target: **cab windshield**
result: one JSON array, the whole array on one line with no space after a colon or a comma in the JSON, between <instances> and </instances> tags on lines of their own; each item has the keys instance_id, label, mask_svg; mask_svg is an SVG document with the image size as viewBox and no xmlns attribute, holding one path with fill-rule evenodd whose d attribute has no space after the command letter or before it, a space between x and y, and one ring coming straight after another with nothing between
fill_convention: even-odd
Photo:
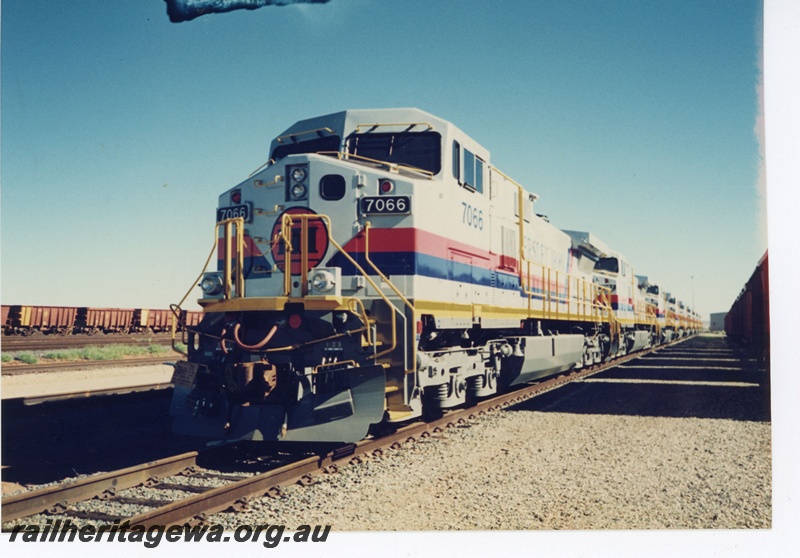
<instances>
[{"instance_id":1,"label":"cab windshield","mask_svg":"<svg viewBox=\"0 0 800 558\"><path fill-rule=\"evenodd\" d=\"M340 140L339 136L328 136L326 137L316 138L304 141L293 142L280 145L273 150L272 156L272 160L277 161L289 155L307 153L313 153L331 151L335 152L339 151L340 144Z\"/></svg>"},{"instance_id":2,"label":"cab windshield","mask_svg":"<svg viewBox=\"0 0 800 558\"><path fill-rule=\"evenodd\" d=\"M348 143L348 150L350 154L380 161L408 166L424 170L437 175L441 169L441 135L435 132L404 132L400 133L371 133L355 134L350 137Z\"/></svg>"},{"instance_id":3,"label":"cab windshield","mask_svg":"<svg viewBox=\"0 0 800 558\"><path fill-rule=\"evenodd\" d=\"M601 258L596 262L595 267L595 271L603 271L613 273L619 273L619 263L617 257L608 257L604 258Z\"/></svg>"}]
</instances>

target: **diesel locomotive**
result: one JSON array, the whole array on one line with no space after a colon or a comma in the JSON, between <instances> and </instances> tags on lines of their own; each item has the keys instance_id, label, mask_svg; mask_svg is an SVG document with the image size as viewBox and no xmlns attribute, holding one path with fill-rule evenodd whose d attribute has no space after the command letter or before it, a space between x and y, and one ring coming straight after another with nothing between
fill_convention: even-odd
<instances>
[{"instance_id":1,"label":"diesel locomotive","mask_svg":"<svg viewBox=\"0 0 800 558\"><path fill-rule=\"evenodd\" d=\"M186 331L187 358L176 363L171 411L174 432L220 440L268 440L353 442L366 437L372 426L396 424L441 412L542 377L593 364L693 333L701 326L697 315L645 276L635 274L631 262L589 232L560 230L534 209L538 197L492 165L489 151L451 123L417 109L349 110L296 122L271 142L268 164L220 196L216 213L216 269L201 274L203 320Z\"/></svg>"}]
</instances>

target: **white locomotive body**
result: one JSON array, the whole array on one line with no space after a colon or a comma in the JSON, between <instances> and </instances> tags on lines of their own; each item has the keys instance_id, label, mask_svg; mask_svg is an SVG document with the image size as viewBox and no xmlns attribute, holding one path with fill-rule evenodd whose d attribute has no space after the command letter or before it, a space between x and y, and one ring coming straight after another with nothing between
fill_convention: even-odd
<instances>
[{"instance_id":1,"label":"white locomotive body","mask_svg":"<svg viewBox=\"0 0 800 558\"><path fill-rule=\"evenodd\" d=\"M489 152L453 125L417 109L348 110L296 123L272 142L269 165L220 196L217 214L217 270L203 274L203 322L189 333L188 358L176 365L172 411L175 432L213 438L353 442L366 436L371 425L402 422L427 414L432 415L519 383L593 363L650 344L655 326L637 319L633 300L636 287L633 271L623 259L623 274L605 273L596 265L609 256L562 231L534 213L535 196L492 166ZM615 279L613 284L597 281L601 276Z\"/></svg>"}]
</instances>

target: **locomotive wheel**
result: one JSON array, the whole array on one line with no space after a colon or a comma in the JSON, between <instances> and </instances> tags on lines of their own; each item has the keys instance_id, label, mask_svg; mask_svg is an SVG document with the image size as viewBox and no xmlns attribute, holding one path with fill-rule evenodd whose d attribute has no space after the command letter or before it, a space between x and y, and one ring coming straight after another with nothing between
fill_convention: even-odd
<instances>
[{"instance_id":1,"label":"locomotive wheel","mask_svg":"<svg viewBox=\"0 0 800 558\"><path fill-rule=\"evenodd\" d=\"M368 436L376 438L387 436L394 433L397 429L397 428L394 424L390 423L386 420L386 415L381 422L372 424L369 428L368 432Z\"/></svg>"},{"instance_id":2,"label":"locomotive wheel","mask_svg":"<svg viewBox=\"0 0 800 558\"><path fill-rule=\"evenodd\" d=\"M434 401L429 398L423 396L423 404L422 417L424 421L428 422L440 419L444 416L444 410Z\"/></svg>"}]
</instances>

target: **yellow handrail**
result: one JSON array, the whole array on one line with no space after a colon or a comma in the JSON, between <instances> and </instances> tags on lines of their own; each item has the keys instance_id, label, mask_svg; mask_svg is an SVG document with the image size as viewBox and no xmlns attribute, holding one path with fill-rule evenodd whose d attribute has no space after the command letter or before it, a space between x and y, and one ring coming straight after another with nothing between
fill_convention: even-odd
<instances>
[{"instance_id":1,"label":"yellow handrail","mask_svg":"<svg viewBox=\"0 0 800 558\"><path fill-rule=\"evenodd\" d=\"M661 332L661 328L658 322L657 312L657 308L653 306L648 304L646 308L648 314L652 319L652 326L654 324L657 337L660 339Z\"/></svg>"},{"instance_id":2,"label":"yellow handrail","mask_svg":"<svg viewBox=\"0 0 800 558\"><path fill-rule=\"evenodd\" d=\"M281 226L273 242L277 242L283 239L284 247L284 296L289 296L291 293L291 255L293 250L293 246L291 240L291 233L292 221L289 214L284 214L281 222Z\"/></svg>"},{"instance_id":3,"label":"yellow handrail","mask_svg":"<svg viewBox=\"0 0 800 558\"><path fill-rule=\"evenodd\" d=\"M257 351L267 353L272 352L278 352L296 349L333 340L360 333L368 330L368 326L366 326L331 335L323 338L315 339L293 345L289 345L278 347L262 348Z\"/></svg>"},{"instance_id":4,"label":"yellow handrail","mask_svg":"<svg viewBox=\"0 0 800 558\"><path fill-rule=\"evenodd\" d=\"M368 220L365 224L365 259L381 278L385 282L390 286L390 287L411 311L415 313L415 309L413 305L381 271L371 260L369 256L369 231L371 224Z\"/></svg>"},{"instance_id":5,"label":"yellow handrail","mask_svg":"<svg viewBox=\"0 0 800 558\"><path fill-rule=\"evenodd\" d=\"M245 296L244 287L245 283L244 278L244 264L243 260L244 254L244 218L239 217L217 222L217 232L220 226L224 226L224 234L223 239L225 244L225 248L223 272L223 286L224 298L228 299L233 298L241 298ZM234 271L232 268L232 230L235 225L236 231L236 267ZM235 274L235 286L233 283L232 274ZM235 292L235 297L231 295Z\"/></svg>"},{"instance_id":6,"label":"yellow handrail","mask_svg":"<svg viewBox=\"0 0 800 558\"><path fill-rule=\"evenodd\" d=\"M393 163L346 152L340 151L321 151L316 153L317 155L334 156L340 160L345 160L354 159L385 166L391 171L397 171L401 169L420 174L430 179L436 174L432 172L413 166L400 163Z\"/></svg>"},{"instance_id":7,"label":"yellow handrail","mask_svg":"<svg viewBox=\"0 0 800 558\"><path fill-rule=\"evenodd\" d=\"M523 186L495 167L491 167L492 172L496 173L517 188L517 197L519 261L519 277L523 292L529 298L529 312L530 310L531 300L535 295L530 288L530 264L542 266L542 313L549 317L551 310L552 296L550 291L549 270L545 265L532 262L525 257L524 249L525 243L524 238L525 209L524 204L526 191ZM593 311L592 316L600 319L600 311L595 315L595 310L606 310L612 334L618 336L620 326L611 308L610 301L604 294L600 297L594 297L591 303ZM603 298L605 304L598 304L594 301ZM545 269L548 269L548 281L545 280ZM527 263L527 278L523 275ZM547 283L547 293L545 296L545 282ZM556 300L561 301L560 295L557 295ZM600 286L591 285L593 289Z\"/></svg>"},{"instance_id":8,"label":"yellow handrail","mask_svg":"<svg viewBox=\"0 0 800 558\"><path fill-rule=\"evenodd\" d=\"M410 129L417 126L427 126L428 130L432 130L434 127L433 125L427 122L411 122L409 123L386 123L364 124L360 124L356 126L356 133L360 132L362 128L369 128L388 127L393 126L395 127L404 126Z\"/></svg>"},{"instance_id":9,"label":"yellow handrail","mask_svg":"<svg viewBox=\"0 0 800 558\"><path fill-rule=\"evenodd\" d=\"M354 297L348 298L348 310L353 313L358 313L365 325L367 345L373 345L372 341L371 330L369 326L369 321L363 301ZM360 311L357 307L360 307Z\"/></svg>"},{"instance_id":10,"label":"yellow handrail","mask_svg":"<svg viewBox=\"0 0 800 558\"><path fill-rule=\"evenodd\" d=\"M606 310L609 322L609 331L612 341L616 339L619 343L621 330L621 326L614 314L612 305L610 299L610 289L607 293L602 293L599 297L601 304L600 306Z\"/></svg>"},{"instance_id":11,"label":"yellow handrail","mask_svg":"<svg viewBox=\"0 0 800 558\"><path fill-rule=\"evenodd\" d=\"M214 235L214 241L211 249L203 267L196 280L195 280L177 305L170 305L170 309L172 313L171 328L171 344L174 351L188 357L187 353L176 348L175 343L176 323L183 304L201 279L205 273L218 246L219 242L219 223L216 224ZM185 329L184 334L185 337Z\"/></svg>"},{"instance_id":12,"label":"yellow handrail","mask_svg":"<svg viewBox=\"0 0 800 558\"><path fill-rule=\"evenodd\" d=\"M284 182L284 177L281 175L276 175L272 182L264 182L260 180L255 180L253 184L255 188L275 186Z\"/></svg>"},{"instance_id":13,"label":"yellow handrail","mask_svg":"<svg viewBox=\"0 0 800 558\"><path fill-rule=\"evenodd\" d=\"M412 323L416 323L416 311L413 305L400 291L381 271L371 260L369 254L369 231L371 224L368 220L365 224L365 252L364 254L366 262L372 267L379 276L395 293L411 311ZM412 342L408 343L412 348L412 355L411 362L416 363L416 344ZM408 370L407 366L404 367Z\"/></svg>"},{"instance_id":14,"label":"yellow handrail","mask_svg":"<svg viewBox=\"0 0 800 558\"><path fill-rule=\"evenodd\" d=\"M287 297L291 289L291 245L290 238L293 219L300 219L302 230L306 231L301 234L301 257L305 263L301 268L301 273L305 272L307 277L307 232L309 219L319 219L326 223L329 231L333 229L329 216L322 214L284 214L281 225L278 241L283 240L287 250L284 264L285 284L287 288ZM357 262L336 241L330 234L329 241L358 271L369 283L388 306L397 310L380 288ZM392 352L397 346L397 326L395 312L391 312L391 318L392 340L391 345L388 349L370 356L371 359L376 359ZM389 282L390 286L395 287Z\"/></svg>"},{"instance_id":15,"label":"yellow handrail","mask_svg":"<svg viewBox=\"0 0 800 558\"><path fill-rule=\"evenodd\" d=\"M545 318L561 317L562 311L560 305L567 304L566 312L568 316L572 314L573 300L577 317L600 319L601 313L605 311L606 305L597 303L601 295L597 292L608 291L608 289L592 283L588 280L580 277L566 275L565 295L561 293L561 272L544 265L525 259L526 270L521 272L522 276L521 280L522 292L529 298L529 313L531 310L532 300L537 297L541 302L539 309ZM537 266L540 270L541 293L537 295L532 289L531 285L533 276L531 272L531 266ZM571 281L575 281L575 290L572 289ZM556 278L555 282L551 279L554 274ZM556 290L553 292L554 285Z\"/></svg>"}]
</instances>

